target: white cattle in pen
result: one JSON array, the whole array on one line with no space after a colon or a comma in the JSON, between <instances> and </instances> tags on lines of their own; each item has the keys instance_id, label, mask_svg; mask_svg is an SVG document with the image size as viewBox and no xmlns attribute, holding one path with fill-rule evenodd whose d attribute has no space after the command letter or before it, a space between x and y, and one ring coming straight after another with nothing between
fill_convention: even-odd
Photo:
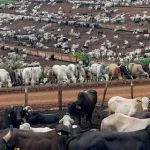
<instances>
[{"instance_id":1,"label":"white cattle in pen","mask_svg":"<svg viewBox=\"0 0 150 150\"><path fill-rule=\"evenodd\" d=\"M130 132L140 130L146 128L146 126L150 124L150 120L149 118L147 119L141 119L130 117L126 115L120 113L116 113L116 114L111 115L103 119L101 125L101 131L107 131L124 132Z\"/></svg>"},{"instance_id":2,"label":"white cattle in pen","mask_svg":"<svg viewBox=\"0 0 150 150\"><path fill-rule=\"evenodd\" d=\"M140 64L130 63L129 62L128 69L131 73L133 75L137 77L138 75L138 77L143 76L147 78L149 78L149 74L143 70L142 66Z\"/></svg>"},{"instance_id":3,"label":"white cattle in pen","mask_svg":"<svg viewBox=\"0 0 150 150\"><path fill-rule=\"evenodd\" d=\"M31 82L31 85L35 85L36 83L39 84L40 74L41 76L42 71L40 66L38 67L28 67L24 69L23 70L22 74L23 82L25 85L29 85Z\"/></svg>"},{"instance_id":4,"label":"white cattle in pen","mask_svg":"<svg viewBox=\"0 0 150 150\"><path fill-rule=\"evenodd\" d=\"M89 67L89 72L90 70L91 74L96 75L97 79L97 80L102 77L105 77L106 81L108 81L108 74L106 70L106 67L104 63L94 63Z\"/></svg>"},{"instance_id":5,"label":"white cattle in pen","mask_svg":"<svg viewBox=\"0 0 150 150\"><path fill-rule=\"evenodd\" d=\"M43 127L35 128L31 127L29 123L25 123L21 125L20 124L19 129L23 130L27 130L35 132L47 132L55 130L48 127Z\"/></svg>"},{"instance_id":6,"label":"white cattle in pen","mask_svg":"<svg viewBox=\"0 0 150 150\"><path fill-rule=\"evenodd\" d=\"M9 73L10 72L8 72L4 69L0 69L0 88L5 85L8 87L12 87L11 79Z\"/></svg>"},{"instance_id":7,"label":"white cattle in pen","mask_svg":"<svg viewBox=\"0 0 150 150\"><path fill-rule=\"evenodd\" d=\"M67 114L66 115L65 114L61 120L59 120L59 123L63 123L62 124L67 126L70 127L71 127L74 122L74 120L69 116L71 115Z\"/></svg>"},{"instance_id":8,"label":"white cattle in pen","mask_svg":"<svg viewBox=\"0 0 150 150\"><path fill-rule=\"evenodd\" d=\"M108 100L108 104L109 114L116 113L120 113L130 116L136 113L137 112L139 112L143 111L148 110L148 106L149 102L150 101L148 97L137 98L133 99L129 99L118 96L115 96L113 97Z\"/></svg>"},{"instance_id":9,"label":"white cattle in pen","mask_svg":"<svg viewBox=\"0 0 150 150\"><path fill-rule=\"evenodd\" d=\"M57 83L66 84L70 83L70 81L67 76L66 74L66 70L65 72L62 67L58 65L54 65L52 68L53 71L55 76L57 77Z\"/></svg>"},{"instance_id":10,"label":"white cattle in pen","mask_svg":"<svg viewBox=\"0 0 150 150\"><path fill-rule=\"evenodd\" d=\"M65 65L61 65L61 68L65 71L67 76L70 81L70 82L75 83L77 82L76 78L72 69L72 68L69 67Z\"/></svg>"}]
</instances>

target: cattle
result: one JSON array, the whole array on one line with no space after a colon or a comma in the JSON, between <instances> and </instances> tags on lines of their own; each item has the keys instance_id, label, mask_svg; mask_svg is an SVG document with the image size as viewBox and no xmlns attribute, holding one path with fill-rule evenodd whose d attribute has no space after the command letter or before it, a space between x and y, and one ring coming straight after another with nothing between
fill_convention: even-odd
<instances>
[{"instance_id":1,"label":"cattle","mask_svg":"<svg viewBox=\"0 0 150 150\"><path fill-rule=\"evenodd\" d=\"M150 76L150 64L148 64L140 63L140 64L145 72L147 72Z\"/></svg>"},{"instance_id":2,"label":"cattle","mask_svg":"<svg viewBox=\"0 0 150 150\"><path fill-rule=\"evenodd\" d=\"M120 68L117 64L109 64L108 67L109 78L112 80L114 78L119 80L123 80L122 79Z\"/></svg>"},{"instance_id":3,"label":"cattle","mask_svg":"<svg viewBox=\"0 0 150 150\"><path fill-rule=\"evenodd\" d=\"M51 82L52 84L52 79L54 75L52 74L54 74L52 70L52 68L47 66L47 67L44 68L44 82L45 84Z\"/></svg>"},{"instance_id":4,"label":"cattle","mask_svg":"<svg viewBox=\"0 0 150 150\"><path fill-rule=\"evenodd\" d=\"M116 114L111 115L103 119L101 125L101 131L108 131L125 132L129 132L138 130L146 128L146 126L150 124L150 120L149 118L147 119L140 119L131 117L120 113L116 113Z\"/></svg>"},{"instance_id":5,"label":"cattle","mask_svg":"<svg viewBox=\"0 0 150 150\"><path fill-rule=\"evenodd\" d=\"M18 69L14 70L16 78L17 85L22 85L23 83L22 75L23 69Z\"/></svg>"},{"instance_id":6,"label":"cattle","mask_svg":"<svg viewBox=\"0 0 150 150\"><path fill-rule=\"evenodd\" d=\"M126 78L127 79L133 79L132 75L131 74L128 70L126 66L122 63L121 64L117 64L120 66L121 76Z\"/></svg>"},{"instance_id":7,"label":"cattle","mask_svg":"<svg viewBox=\"0 0 150 150\"><path fill-rule=\"evenodd\" d=\"M116 113L122 113L126 115L130 116L136 113L137 112L146 111L148 110L149 98L147 97L138 98L134 99L129 99L118 96L113 96L115 97L110 98L108 101L109 114Z\"/></svg>"},{"instance_id":8,"label":"cattle","mask_svg":"<svg viewBox=\"0 0 150 150\"><path fill-rule=\"evenodd\" d=\"M44 114L36 112L27 112L25 117L28 123L32 124L30 125L39 124L50 124L59 122L59 120L56 115L50 114Z\"/></svg>"},{"instance_id":9,"label":"cattle","mask_svg":"<svg viewBox=\"0 0 150 150\"><path fill-rule=\"evenodd\" d=\"M142 112L139 112L132 115L130 116L132 117L142 119L150 118L150 112L146 111Z\"/></svg>"},{"instance_id":10,"label":"cattle","mask_svg":"<svg viewBox=\"0 0 150 150\"><path fill-rule=\"evenodd\" d=\"M15 71L12 69L10 68L5 70L8 71L9 74L11 79L12 86L16 86L17 85L16 82L16 78Z\"/></svg>"},{"instance_id":11,"label":"cattle","mask_svg":"<svg viewBox=\"0 0 150 150\"><path fill-rule=\"evenodd\" d=\"M128 69L135 78L138 77L138 78L142 76L143 77L149 78L149 74L143 70L142 66L140 64L130 63L129 62Z\"/></svg>"},{"instance_id":12,"label":"cattle","mask_svg":"<svg viewBox=\"0 0 150 150\"><path fill-rule=\"evenodd\" d=\"M37 132L33 132L24 130L20 130L15 128L13 130L12 125L9 130L9 131L7 130L9 129L0 131L0 141L2 141L0 146L0 150L5 150L1 147L3 144L3 148L5 144L6 147L14 147L18 148L22 150L60 150L65 150L65 144L69 136L68 136L69 134L68 127L61 124L61 125L56 126L56 129L48 132L43 133Z\"/></svg>"},{"instance_id":13,"label":"cattle","mask_svg":"<svg viewBox=\"0 0 150 150\"><path fill-rule=\"evenodd\" d=\"M29 84L33 85L37 83L39 83L39 79L41 74L41 67L28 67L24 69L22 73L23 82L25 85L29 85Z\"/></svg>"},{"instance_id":14,"label":"cattle","mask_svg":"<svg viewBox=\"0 0 150 150\"><path fill-rule=\"evenodd\" d=\"M13 127L18 128L19 128L19 126L21 123L26 121L24 117L25 117L26 111L23 110L23 106L9 106L11 107L7 107L4 111L1 112L0 117L0 129L3 129L8 128L12 123Z\"/></svg>"},{"instance_id":15,"label":"cattle","mask_svg":"<svg viewBox=\"0 0 150 150\"><path fill-rule=\"evenodd\" d=\"M149 125L144 129L132 132L109 132L105 131L101 132L93 131L89 131L82 134L79 134L69 139L66 144L66 150L74 150L78 149L87 150L124 150L122 149L142 150L146 149L149 150L150 148L150 142L149 144L150 136L150 125Z\"/></svg>"},{"instance_id":16,"label":"cattle","mask_svg":"<svg viewBox=\"0 0 150 150\"><path fill-rule=\"evenodd\" d=\"M90 67L89 69L92 74L95 75L96 75L97 79L97 80L102 77L105 77L106 80L108 80L107 72L105 66L105 64L103 63L97 64L99 63L93 63Z\"/></svg>"},{"instance_id":17,"label":"cattle","mask_svg":"<svg viewBox=\"0 0 150 150\"><path fill-rule=\"evenodd\" d=\"M12 87L11 79L9 73L4 69L0 69L0 88L5 85L8 87Z\"/></svg>"},{"instance_id":18,"label":"cattle","mask_svg":"<svg viewBox=\"0 0 150 150\"><path fill-rule=\"evenodd\" d=\"M67 84L71 82L70 81L67 76L66 73L61 66L57 65L54 65L52 68L53 71L55 76L57 77L57 83L63 84Z\"/></svg>"},{"instance_id":19,"label":"cattle","mask_svg":"<svg viewBox=\"0 0 150 150\"><path fill-rule=\"evenodd\" d=\"M20 125L19 128L19 129L24 130L29 130L35 132L46 132L54 130L55 129L51 129L47 127L45 127L39 128L41 127L35 128L31 127L29 123L24 123Z\"/></svg>"},{"instance_id":20,"label":"cattle","mask_svg":"<svg viewBox=\"0 0 150 150\"><path fill-rule=\"evenodd\" d=\"M70 116L70 115L66 113L66 116L65 114L61 120L59 120L59 123L63 123L62 124L67 126L70 127L74 122L74 121Z\"/></svg>"},{"instance_id":21,"label":"cattle","mask_svg":"<svg viewBox=\"0 0 150 150\"><path fill-rule=\"evenodd\" d=\"M91 123L92 117L92 113L94 109L97 102L97 92L94 90L91 89L87 90L82 91L84 92L79 92L77 97L77 101L69 103L68 104L68 113L70 113L70 115L76 116L78 119L79 126L81 123L81 116L82 118L85 114L86 116L86 120L88 120L90 124L91 127L92 125L92 121Z\"/></svg>"},{"instance_id":22,"label":"cattle","mask_svg":"<svg viewBox=\"0 0 150 150\"><path fill-rule=\"evenodd\" d=\"M61 66L63 70L64 71L65 71L67 76L70 81L70 82L75 83L77 82L76 78L72 69L72 68L69 67L65 65L61 65Z\"/></svg>"}]
</instances>

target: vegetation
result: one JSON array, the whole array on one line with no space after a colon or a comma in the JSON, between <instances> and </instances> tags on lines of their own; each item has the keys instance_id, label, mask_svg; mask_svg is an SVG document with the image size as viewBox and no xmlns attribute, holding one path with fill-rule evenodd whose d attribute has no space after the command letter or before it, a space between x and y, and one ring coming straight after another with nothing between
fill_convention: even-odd
<instances>
[{"instance_id":1,"label":"vegetation","mask_svg":"<svg viewBox=\"0 0 150 150\"><path fill-rule=\"evenodd\" d=\"M85 54L76 52L76 53L70 55L70 57L76 58L76 63L78 59L79 60L83 62L83 65L87 66L85 67L89 66L90 60L90 58L88 54Z\"/></svg>"},{"instance_id":2,"label":"vegetation","mask_svg":"<svg viewBox=\"0 0 150 150\"><path fill-rule=\"evenodd\" d=\"M19 55L16 55L16 58L15 56L5 60L5 61L0 63L0 69L6 69L10 68L15 69L19 69L23 68L24 59Z\"/></svg>"},{"instance_id":3,"label":"vegetation","mask_svg":"<svg viewBox=\"0 0 150 150\"><path fill-rule=\"evenodd\" d=\"M0 3L5 3L16 2L16 0L0 0Z\"/></svg>"},{"instance_id":4,"label":"vegetation","mask_svg":"<svg viewBox=\"0 0 150 150\"><path fill-rule=\"evenodd\" d=\"M141 63L148 64L150 63L150 57L146 58L143 58L136 61L137 63Z\"/></svg>"}]
</instances>

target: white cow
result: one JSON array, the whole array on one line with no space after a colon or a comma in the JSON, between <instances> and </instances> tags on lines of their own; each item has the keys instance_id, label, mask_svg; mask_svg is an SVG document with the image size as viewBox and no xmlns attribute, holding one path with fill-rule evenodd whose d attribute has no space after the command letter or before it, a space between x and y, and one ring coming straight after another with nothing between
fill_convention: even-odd
<instances>
[{"instance_id":1,"label":"white cow","mask_svg":"<svg viewBox=\"0 0 150 150\"><path fill-rule=\"evenodd\" d=\"M59 120L59 123L63 123L62 124L67 126L70 127L71 127L74 122L74 120L69 116L71 115L67 114L66 115L65 114L61 120Z\"/></svg>"},{"instance_id":2,"label":"white cow","mask_svg":"<svg viewBox=\"0 0 150 150\"><path fill-rule=\"evenodd\" d=\"M76 64L78 65L70 64L68 66L70 70L72 70L77 80L81 83L83 83L85 80L86 74L84 69L82 65L83 64Z\"/></svg>"},{"instance_id":3,"label":"white cow","mask_svg":"<svg viewBox=\"0 0 150 150\"><path fill-rule=\"evenodd\" d=\"M8 87L12 87L11 79L9 73L4 69L0 69L0 87L1 89L2 85L6 85Z\"/></svg>"},{"instance_id":4,"label":"white cow","mask_svg":"<svg viewBox=\"0 0 150 150\"><path fill-rule=\"evenodd\" d=\"M29 130L35 132L46 132L54 130L55 129L51 129L47 127L39 128L32 128L29 123L24 123L18 127L20 128L18 129L25 130Z\"/></svg>"},{"instance_id":5,"label":"white cow","mask_svg":"<svg viewBox=\"0 0 150 150\"><path fill-rule=\"evenodd\" d=\"M106 79L107 82L108 80L108 74L106 70L105 65L104 63L99 63L101 64L97 63L93 63L89 68L89 71L94 75L96 75L98 81L99 78L104 76Z\"/></svg>"},{"instance_id":6,"label":"white cow","mask_svg":"<svg viewBox=\"0 0 150 150\"><path fill-rule=\"evenodd\" d=\"M57 77L57 82L62 84L62 83L66 84L70 83L70 81L67 76L66 74L66 70L65 72L62 67L58 65L54 65L52 68L53 71L55 76Z\"/></svg>"},{"instance_id":7,"label":"white cow","mask_svg":"<svg viewBox=\"0 0 150 150\"><path fill-rule=\"evenodd\" d=\"M29 85L30 81L32 86L33 85L36 83L39 83L39 79L42 72L41 67L28 67L24 69L22 73L23 82L25 85Z\"/></svg>"},{"instance_id":8,"label":"white cow","mask_svg":"<svg viewBox=\"0 0 150 150\"><path fill-rule=\"evenodd\" d=\"M68 78L69 80L70 78L70 82L75 83L76 83L76 77L75 76L72 68L65 65L61 65L62 69L65 71Z\"/></svg>"},{"instance_id":9,"label":"white cow","mask_svg":"<svg viewBox=\"0 0 150 150\"><path fill-rule=\"evenodd\" d=\"M150 120L149 118L147 119L141 119L130 117L120 113L116 113L116 114L111 115L103 119L101 125L101 131L109 131L124 132L128 132L140 130L146 128L146 126L150 124Z\"/></svg>"},{"instance_id":10,"label":"white cow","mask_svg":"<svg viewBox=\"0 0 150 150\"><path fill-rule=\"evenodd\" d=\"M133 99L129 99L118 96L114 96L116 97L112 97L111 100L110 98L108 102L109 114L116 113L120 113L130 116L136 113L136 112L140 112L144 110L148 110L149 98L147 97Z\"/></svg>"}]
</instances>

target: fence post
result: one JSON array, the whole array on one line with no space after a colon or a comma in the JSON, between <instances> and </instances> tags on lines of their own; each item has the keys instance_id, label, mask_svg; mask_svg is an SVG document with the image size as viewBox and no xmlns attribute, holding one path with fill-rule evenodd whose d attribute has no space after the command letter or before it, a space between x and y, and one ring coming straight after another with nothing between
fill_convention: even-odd
<instances>
[{"instance_id":1,"label":"fence post","mask_svg":"<svg viewBox=\"0 0 150 150\"><path fill-rule=\"evenodd\" d=\"M62 110L62 86L59 82L58 87L58 98L59 110Z\"/></svg>"},{"instance_id":2,"label":"fence post","mask_svg":"<svg viewBox=\"0 0 150 150\"><path fill-rule=\"evenodd\" d=\"M108 84L106 82L104 91L102 101L101 107L102 106L104 105L105 97L107 92Z\"/></svg>"},{"instance_id":3,"label":"fence post","mask_svg":"<svg viewBox=\"0 0 150 150\"><path fill-rule=\"evenodd\" d=\"M131 99L133 99L133 81L131 79Z\"/></svg>"},{"instance_id":4,"label":"fence post","mask_svg":"<svg viewBox=\"0 0 150 150\"><path fill-rule=\"evenodd\" d=\"M29 105L28 104L28 90L26 86L25 88L25 106Z\"/></svg>"}]
</instances>

